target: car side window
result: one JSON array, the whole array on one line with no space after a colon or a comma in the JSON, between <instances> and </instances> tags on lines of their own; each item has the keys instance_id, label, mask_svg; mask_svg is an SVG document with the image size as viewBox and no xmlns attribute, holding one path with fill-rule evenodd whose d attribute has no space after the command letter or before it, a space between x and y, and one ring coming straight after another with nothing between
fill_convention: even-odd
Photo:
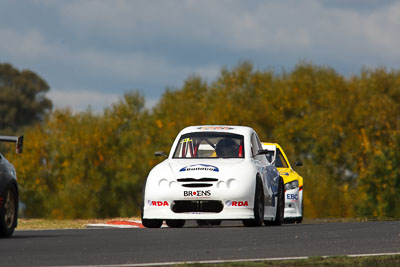
<instances>
[{"instance_id":1,"label":"car side window","mask_svg":"<svg viewBox=\"0 0 400 267\"><path fill-rule=\"evenodd\" d=\"M258 152L258 148L257 141L255 133L253 133L251 137L251 145L252 155L254 158L255 154L256 156Z\"/></svg>"},{"instance_id":2,"label":"car side window","mask_svg":"<svg viewBox=\"0 0 400 267\"><path fill-rule=\"evenodd\" d=\"M255 134L256 140L256 142L258 146L257 154L258 152L258 150L262 150L263 149L262 146L261 142L258 136Z\"/></svg>"},{"instance_id":3,"label":"car side window","mask_svg":"<svg viewBox=\"0 0 400 267\"><path fill-rule=\"evenodd\" d=\"M257 147L258 145L257 152L257 154L259 150L263 150L263 148L260 140L258 136L258 135L255 134L256 141ZM265 155L259 155L264 158L262 159L267 159L268 161L268 157L267 154L263 154Z\"/></svg>"},{"instance_id":4,"label":"car side window","mask_svg":"<svg viewBox=\"0 0 400 267\"><path fill-rule=\"evenodd\" d=\"M263 157L262 158L262 159L266 159L266 155L258 155L259 151L263 149L259 137L258 138L257 134L253 133L251 137L251 145L252 153L253 157L257 155L259 157Z\"/></svg>"}]
</instances>

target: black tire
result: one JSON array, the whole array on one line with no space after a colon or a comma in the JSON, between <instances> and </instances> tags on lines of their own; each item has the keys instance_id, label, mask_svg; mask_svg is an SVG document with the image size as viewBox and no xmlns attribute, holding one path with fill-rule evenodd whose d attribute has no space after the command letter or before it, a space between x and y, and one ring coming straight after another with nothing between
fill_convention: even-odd
<instances>
[{"instance_id":1,"label":"black tire","mask_svg":"<svg viewBox=\"0 0 400 267\"><path fill-rule=\"evenodd\" d=\"M262 225L263 224L264 216L264 202L265 204L264 193L262 184L261 180L257 178L255 193L254 206L254 219L249 219L243 220L243 225L246 227L258 227Z\"/></svg>"},{"instance_id":2,"label":"black tire","mask_svg":"<svg viewBox=\"0 0 400 267\"><path fill-rule=\"evenodd\" d=\"M18 215L18 197L16 191L16 189L12 185L8 187L8 188L5 195L3 207L0 210L0 236L5 237L10 237L13 233L17 225Z\"/></svg>"},{"instance_id":3,"label":"black tire","mask_svg":"<svg viewBox=\"0 0 400 267\"><path fill-rule=\"evenodd\" d=\"M284 221L284 213L285 201L285 197L283 180L280 176L279 180L278 195L277 208L276 213L275 220L272 221L272 225L281 226Z\"/></svg>"},{"instance_id":4,"label":"black tire","mask_svg":"<svg viewBox=\"0 0 400 267\"><path fill-rule=\"evenodd\" d=\"M180 228L184 226L185 224L185 220L166 220L166 223L168 227L175 228Z\"/></svg>"},{"instance_id":5,"label":"black tire","mask_svg":"<svg viewBox=\"0 0 400 267\"><path fill-rule=\"evenodd\" d=\"M163 220L161 219L143 219L144 209L144 200L145 196L144 196L146 184L145 182L142 189L142 196L141 211L141 215L142 225L147 228L159 228L162 226Z\"/></svg>"},{"instance_id":6,"label":"black tire","mask_svg":"<svg viewBox=\"0 0 400 267\"><path fill-rule=\"evenodd\" d=\"M142 219L142 224L147 228L160 228L162 226L163 220L161 219Z\"/></svg>"}]
</instances>

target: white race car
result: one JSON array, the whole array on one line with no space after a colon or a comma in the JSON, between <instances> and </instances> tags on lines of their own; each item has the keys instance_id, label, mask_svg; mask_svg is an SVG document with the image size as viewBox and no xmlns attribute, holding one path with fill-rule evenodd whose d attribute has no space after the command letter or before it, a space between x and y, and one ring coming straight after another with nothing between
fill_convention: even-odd
<instances>
[{"instance_id":1,"label":"white race car","mask_svg":"<svg viewBox=\"0 0 400 267\"><path fill-rule=\"evenodd\" d=\"M170 152L168 158L153 168L147 178L143 191L142 222L145 227L152 228L160 228L164 220L169 227L183 227L186 220L197 220L198 224L218 224L223 220L242 220L245 226L260 226L264 223L279 225L283 222L284 208L284 188L283 181L277 169L265 158L268 151L263 149L258 136L252 128L240 126L191 126L182 130L175 139ZM167 155L162 152L156 152L155 155Z\"/></svg>"}]
</instances>

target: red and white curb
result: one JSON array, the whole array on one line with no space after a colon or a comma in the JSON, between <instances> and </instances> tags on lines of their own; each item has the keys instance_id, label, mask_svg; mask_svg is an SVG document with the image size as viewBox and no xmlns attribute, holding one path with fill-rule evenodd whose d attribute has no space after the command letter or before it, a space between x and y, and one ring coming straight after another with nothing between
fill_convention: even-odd
<instances>
[{"instance_id":1,"label":"red and white curb","mask_svg":"<svg viewBox=\"0 0 400 267\"><path fill-rule=\"evenodd\" d=\"M105 223L93 224L88 224L87 223L86 228L93 228L97 229L102 228L145 228L139 220L112 220ZM163 224L162 227L169 227L165 224Z\"/></svg>"}]
</instances>

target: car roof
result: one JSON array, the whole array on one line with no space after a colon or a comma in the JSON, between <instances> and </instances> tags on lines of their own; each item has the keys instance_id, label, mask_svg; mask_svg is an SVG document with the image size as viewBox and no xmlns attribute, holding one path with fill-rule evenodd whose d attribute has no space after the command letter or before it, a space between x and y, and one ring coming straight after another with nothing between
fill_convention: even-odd
<instances>
[{"instance_id":1,"label":"car roof","mask_svg":"<svg viewBox=\"0 0 400 267\"><path fill-rule=\"evenodd\" d=\"M277 143L262 142L262 145L264 149L271 150L276 150L278 148L282 151L283 151L282 147Z\"/></svg>"},{"instance_id":2,"label":"car roof","mask_svg":"<svg viewBox=\"0 0 400 267\"><path fill-rule=\"evenodd\" d=\"M193 132L226 132L243 135L247 135L251 134L251 132L255 131L251 128L246 126L223 125L199 125L195 126L190 126L183 129L180 133L181 135Z\"/></svg>"},{"instance_id":3,"label":"car roof","mask_svg":"<svg viewBox=\"0 0 400 267\"><path fill-rule=\"evenodd\" d=\"M274 143L262 142L262 145L264 149L271 150L276 150L277 146L278 147L280 146L276 143Z\"/></svg>"}]
</instances>

